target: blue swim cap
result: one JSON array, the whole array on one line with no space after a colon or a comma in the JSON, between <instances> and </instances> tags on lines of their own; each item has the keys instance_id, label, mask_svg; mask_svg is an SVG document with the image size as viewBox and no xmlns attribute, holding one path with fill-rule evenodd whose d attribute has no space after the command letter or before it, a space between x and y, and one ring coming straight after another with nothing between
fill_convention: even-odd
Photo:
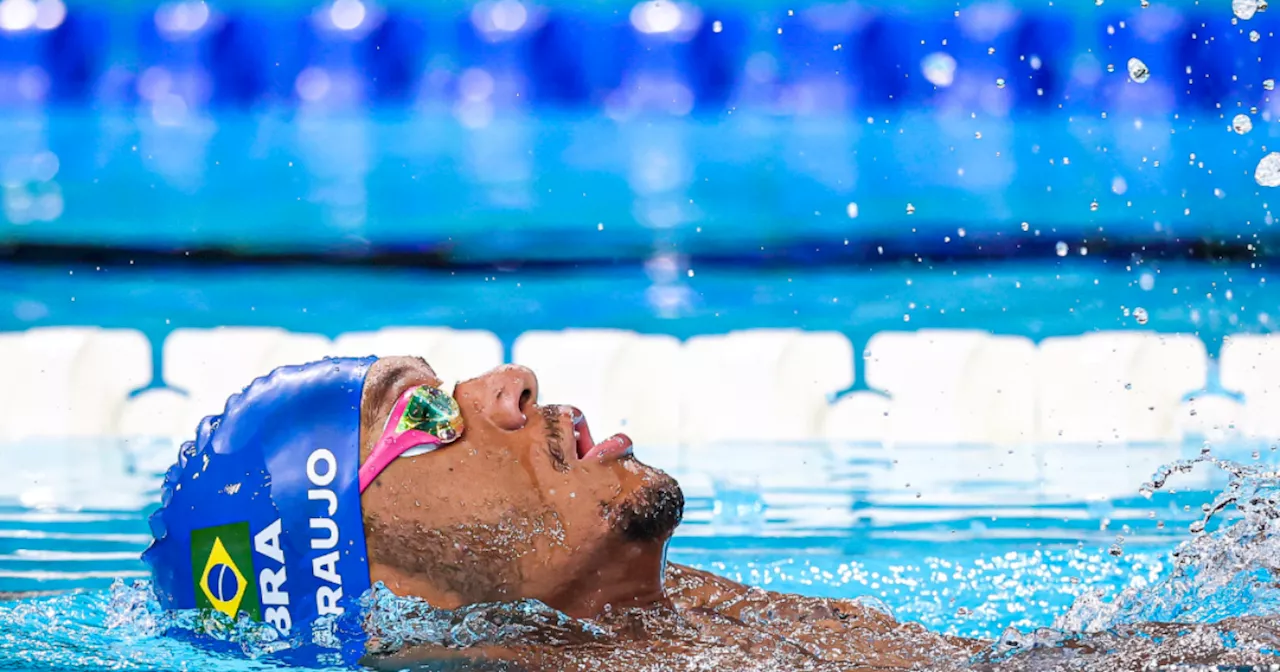
<instances>
[{"instance_id":1,"label":"blue swim cap","mask_svg":"<svg viewBox=\"0 0 1280 672\"><path fill-rule=\"evenodd\" d=\"M305 365L283 367L249 385L244 391L229 398L223 414L202 420L195 441L183 444L177 463L166 472L160 508L149 519L154 539L142 558L152 569L154 590L162 606L168 609L212 609L234 617L241 612L275 627L297 653L313 649L340 654L351 663L363 655L364 639L358 620L358 598L371 587L358 485L361 402L364 379L375 358L329 359ZM336 615L340 637L335 643L333 625L313 629L316 620Z\"/></svg>"}]
</instances>

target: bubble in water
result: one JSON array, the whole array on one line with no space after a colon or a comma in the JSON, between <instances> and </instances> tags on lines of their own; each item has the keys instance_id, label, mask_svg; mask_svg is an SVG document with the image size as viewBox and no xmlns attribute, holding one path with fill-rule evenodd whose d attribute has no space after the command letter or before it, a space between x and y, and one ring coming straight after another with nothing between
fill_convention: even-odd
<instances>
[{"instance_id":1,"label":"bubble in water","mask_svg":"<svg viewBox=\"0 0 1280 672\"><path fill-rule=\"evenodd\" d=\"M997 78L996 83L997 87L1001 89L1005 88L1006 82L1004 78Z\"/></svg>"},{"instance_id":2,"label":"bubble in water","mask_svg":"<svg viewBox=\"0 0 1280 672\"><path fill-rule=\"evenodd\" d=\"M915 211L915 206L909 202L906 207L906 215L913 215Z\"/></svg>"},{"instance_id":3,"label":"bubble in water","mask_svg":"<svg viewBox=\"0 0 1280 672\"><path fill-rule=\"evenodd\" d=\"M1232 8L1235 16L1242 20L1250 20L1258 10L1258 0L1232 0Z\"/></svg>"},{"instance_id":4,"label":"bubble in water","mask_svg":"<svg viewBox=\"0 0 1280 672\"><path fill-rule=\"evenodd\" d=\"M1144 62L1137 58L1130 58L1127 64L1129 75L1137 83L1144 83L1149 80L1150 74L1149 70Z\"/></svg>"},{"instance_id":5,"label":"bubble in water","mask_svg":"<svg viewBox=\"0 0 1280 672\"><path fill-rule=\"evenodd\" d=\"M1027 222L1022 222L1021 225L1021 230L1025 232L1029 230L1029 223Z\"/></svg>"},{"instance_id":6,"label":"bubble in water","mask_svg":"<svg viewBox=\"0 0 1280 672\"><path fill-rule=\"evenodd\" d=\"M1253 127L1251 119L1247 114L1237 114L1232 121L1232 127L1235 132L1242 135L1251 131Z\"/></svg>"},{"instance_id":7,"label":"bubble in water","mask_svg":"<svg viewBox=\"0 0 1280 672\"><path fill-rule=\"evenodd\" d=\"M1094 212L1098 211L1099 207L1099 203L1095 200L1091 202L1090 206L1090 210Z\"/></svg>"},{"instance_id":8,"label":"bubble in water","mask_svg":"<svg viewBox=\"0 0 1280 672\"><path fill-rule=\"evenodd\" d=\"M1065 257L1068 253L1069 249L1067 243L1060 241L1056 244L1055 248L1057 256L1061 257Z\"/></svg>"},{"instance_id":9,"label":"bubble in water","mask_svg":"<svg viewBox=\"0 0 1280 672\"><path fill-rule=\"evenodd\" d=\"M1261 159L1256 168L1254 177L1257 184L1267 187L1275 187L1280 186L1280 152L1272 152Z\"/></svg>"},{"instance_id":10,"label":"bubble in water","mask_svg":"<svg viewBox=\"0 0 1280 672\"><path fill-rule=\"evenodd\" d=\"M1249 38L1251 42L1258 42L1260 39L1260 33L1255 30L1249 32Z\"/></svg>"},{"instance_id":11,"label":"bubble in water","mask_svg":"<svg viewBox=\"0 0 1280 672\"><path fill-rule=\"evenodd\" d=\"M1268 91L1274 90L1275 86L1275 79L1268 78L1263 81L1263 88Z\"/></svg>"},{"instance_id":12,"label":"bubble in water","mask_svg":"<svg viewBox=\"0 0 1280 672\"><path fill-rule=\"evenodd\" d=\"M981 132L975 132L975 139L980 139L983 137L982 136Z\"/></svg>"},{"instance_id":13,"label":"bubble in water","mask_svg":"<svg viewBox=\"0 0 1280 672\"><path fill-rule=\"evenodd\" d=\"M1139 307L1134 309L1133 316L1139 325L1145 325L1149 320L1148 312L1143 308Z\"/></svg>"},{"instance_id":14,"label":"bubble in water","mask_svg":"<svg viewBox=\"0 0 1280 672\"><path fill-rule=\"evenodd\" d=\"M1149 8L1150 4L1149 0L1141 0L1140 6L1144 9Z\"/></svg>"},{"instance_id":15,"label":"bubble in water","mask_svg":"<svg viewBox=\"0 0 1280 672\"><path fill-rule=\"evenodd\" d=\"M1105 67L1108 73L1113 73L1115 69L1115 68L1114 64L1109 64Z\"/></svg>"}]
</instances>

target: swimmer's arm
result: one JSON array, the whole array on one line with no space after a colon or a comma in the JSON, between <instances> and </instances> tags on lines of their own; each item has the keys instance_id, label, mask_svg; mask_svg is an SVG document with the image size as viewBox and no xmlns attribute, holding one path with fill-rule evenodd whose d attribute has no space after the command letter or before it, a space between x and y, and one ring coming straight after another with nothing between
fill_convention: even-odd
<instances>
[{"instance_id":1,"label":"swimmer's arm","mask_svg":"<svg viewBox=\"0 0 1280 672\"><path fill-rule=\"evenodd\" d=\"M899 622L890 615L852 600L810 597L769 591L745 585L708 572L669 563L665 581L668 597L678 609L708 609L722 615L745 623L804 626L825 630L876 636L890 634L910 638L940 638L949 645L976 652L986 648L988 644L980 641L936 634L917 624Z\"/></svg>"},{"instance_id":2,"label":"swimmer's arm","mask_svg":"<svg viewBox=\"0 0 1280 672\"><path fill-rule=\"evenodd\" d=\"M797 622L831 619L847 622L850 626L890 629L900 625L892 617L851 600L815 598L775 592L747 586L718 575L669 562L665 582L668 596L676 607L684 609L708 609L737 620L785 620Z\"/></svg>"}]
</instances>

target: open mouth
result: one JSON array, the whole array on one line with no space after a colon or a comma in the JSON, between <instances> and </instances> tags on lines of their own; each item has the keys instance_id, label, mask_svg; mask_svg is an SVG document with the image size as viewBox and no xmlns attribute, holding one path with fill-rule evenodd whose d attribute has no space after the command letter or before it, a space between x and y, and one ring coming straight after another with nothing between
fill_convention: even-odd
<instances>
[{"instance_id":1,"label":"open mouth","mask_svg":"<svg viewBox=\"0 0 1280 672\"><path fill-rule=\"evenodd\" d=\"M579 460L592 459L601 460L611 458L615 459L631 455L633 450L632 440L626 434L618 433L604 440L597 444L593 442L589 426L584 414L575 407L571 407L576 451Z\"/></svg>"}]
</instances>

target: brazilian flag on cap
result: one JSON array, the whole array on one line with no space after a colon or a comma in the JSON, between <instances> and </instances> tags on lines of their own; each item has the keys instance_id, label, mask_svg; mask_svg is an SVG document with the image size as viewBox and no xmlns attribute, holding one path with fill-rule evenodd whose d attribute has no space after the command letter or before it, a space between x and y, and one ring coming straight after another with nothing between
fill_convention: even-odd
<instances>
[{"instance_id":1,"label":"brazilian flag on cap","mask_svg":"<svg viewBox=\"0 0 1280 672\"><path fill-rule=\"evenodd\" d=\"M191 534L191 555L196 604L198 608L215 610L235 619L240 612L245 612L255 621L261 621L260 605L252 559L252 549L248 522L243 522L194 530Z\"/></svg>"}]
</instances>

